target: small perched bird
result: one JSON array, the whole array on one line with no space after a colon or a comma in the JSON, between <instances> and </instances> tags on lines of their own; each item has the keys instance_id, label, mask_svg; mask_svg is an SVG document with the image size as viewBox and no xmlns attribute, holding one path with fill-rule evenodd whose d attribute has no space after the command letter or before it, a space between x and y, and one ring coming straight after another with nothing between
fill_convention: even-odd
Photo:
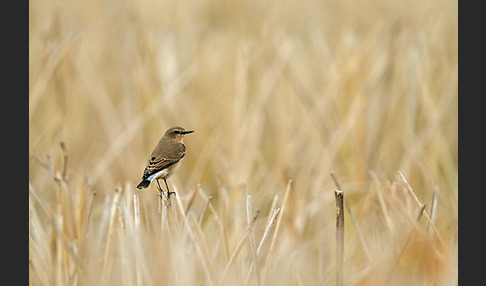
<instances>
[{"instance_id":1,"label":"small perched bird","mask_svg":"<svg viewBox=\"0 0 486 286\"><path fill-rule=\"evenodd\" d=\"M170 176L176 172L179 167L181 162L185 155L186 148L183 142L183 137L188 134L189 134L195 131L187 131L181 127L172 127L167 130L154 149L148 161L143 173L142 180L137 187L139 189L148 187L153 180L156 180L160 192L162 193L162 189L158 181L160 179L164 180L167 190L168 197L175 192L170 192L166 181Z\"/></svg>"}]
</instances>

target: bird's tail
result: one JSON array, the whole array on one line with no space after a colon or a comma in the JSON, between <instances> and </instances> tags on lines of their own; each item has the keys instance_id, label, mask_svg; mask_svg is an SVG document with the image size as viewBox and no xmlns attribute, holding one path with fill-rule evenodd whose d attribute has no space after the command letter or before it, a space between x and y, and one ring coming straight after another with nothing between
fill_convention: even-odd
<instances>
[{"instance_id":1,"label":"bird's tail","mask_svg":"<svg viewBox=\"0 0 486 286\"><path fill-rule=\"evenodd\" d=\"M151 181L149 180L141 180L143 181L139 183L137 187L139 189L143 188L147 188L149 185Z\"/></svg>"}]
</instances>

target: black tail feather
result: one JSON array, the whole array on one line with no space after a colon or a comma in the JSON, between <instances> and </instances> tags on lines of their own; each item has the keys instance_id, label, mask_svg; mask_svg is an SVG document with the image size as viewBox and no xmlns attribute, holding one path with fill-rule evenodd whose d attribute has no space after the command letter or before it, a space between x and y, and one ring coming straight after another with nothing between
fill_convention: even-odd
<instances>
[{"instance_id":1,"label":"black tail feather","mask_svg":"<svg viewBox=\"0 0 486 286\"><path fill-rule=\"evenodd\" d=\"M143 188L147 188L149 186L150 182L149 180L144 180L138 184L137 188L139 189Z\"/></svg>"}]
</instances>

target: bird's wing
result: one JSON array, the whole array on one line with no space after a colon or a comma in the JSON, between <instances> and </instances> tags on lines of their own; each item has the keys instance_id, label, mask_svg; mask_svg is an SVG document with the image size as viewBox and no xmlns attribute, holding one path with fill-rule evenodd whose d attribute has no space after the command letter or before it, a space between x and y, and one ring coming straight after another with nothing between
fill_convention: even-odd
<instances>
[{"instance_id":1,"label":"bird's wing","mask_svg":"<svg viewBox=\"0 0 486 286\"><path fill-rule=\"evenodd\" d=\"M174 151L169 154L166 152L162 152L160 155L160 152L154 152L148 161L143 174L142 179L145 179L156 173L173 165L180 161L185 155L185 151L186 149L184 145L180 143L180 147L176 148L176 150L171 150ZM159 155L153 154L155 153L159 153Z\"/></svg>"}]
</instances>

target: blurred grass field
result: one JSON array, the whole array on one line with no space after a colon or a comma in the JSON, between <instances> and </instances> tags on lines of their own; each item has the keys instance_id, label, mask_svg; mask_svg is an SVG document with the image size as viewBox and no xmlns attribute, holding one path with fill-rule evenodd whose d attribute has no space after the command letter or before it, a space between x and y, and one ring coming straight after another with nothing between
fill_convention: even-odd
<instances>
[{"instance_id":1,"label":"blurred grass field","mask_svg":"<svg viewBox=\"0 0 486 286\"><path fill-rule=\"evenodd\" d=\"M336 227L333 174L338 178L350 208L345 211L344 285L457 285L458 231L458 12L457 1L322 1L190 0L168 1L50 1L29 1L29 280L31 285L336 285L335 237ZM185 139L187 154L178 172L167 181L178 194L169 206L160 203L155 185L141 191L136 189L150 152L166 130L173 125L196 131ZM275 223L270 223L276 209Z\"/></svg>"}]
</instances>

